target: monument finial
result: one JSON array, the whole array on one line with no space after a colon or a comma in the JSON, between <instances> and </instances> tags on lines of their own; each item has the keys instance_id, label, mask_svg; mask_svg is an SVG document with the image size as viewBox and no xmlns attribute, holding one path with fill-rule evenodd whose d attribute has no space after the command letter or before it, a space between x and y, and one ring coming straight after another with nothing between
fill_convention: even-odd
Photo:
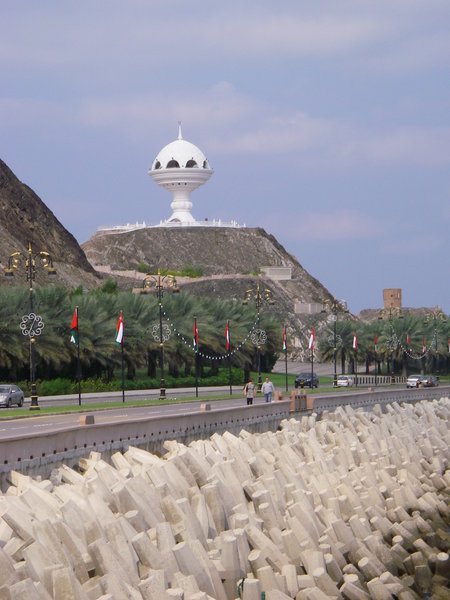
<instances>
[{"instance_id":1,"label":"monument finial","mask_svg":"<svg viewBox=\"0 0 450 600\"><path fill-rule=\"evenodd\" d=\"M183 139L182 137L181 122L182 121L178 121L178 138L179 140Z\"/></svg>"}]
</instances>

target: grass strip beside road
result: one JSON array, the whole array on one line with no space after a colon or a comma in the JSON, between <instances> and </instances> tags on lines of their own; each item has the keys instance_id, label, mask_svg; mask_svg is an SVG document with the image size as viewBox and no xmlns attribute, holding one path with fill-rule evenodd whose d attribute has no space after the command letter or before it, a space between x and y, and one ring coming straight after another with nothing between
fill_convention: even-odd
<instances>
[{"instance_id":1,"label":"grass strip beside road","mask_svg":"<svg viewBox=\"0 0 450 600\"><path fill-rule=\"evenodd\" d=\"M9 419L19 417L28 417L39 416L43 414L65 414L83 412L100 411L125 407L128 408L148 406L167 405L197 402L199 403L230 399L236 399L243 398L242 393L230 395L208 396L198 397L194 396L175 398L177 397L169 397L165 399L156 398L152 399L142 399L122 402L122 401L83 404L79 405L77 401L73 404L66 404L59 406L46 406L42 404L39 405L39 410L30 410L30 408L25 406L21 408L0 409L0 420Z\"/></svg>"},{"instance_id":2,"label":"grass strip beside road","mask_svg":"<svg viewBox=\"0 0 450 600\"><path fill-rule=\"evenodd\" d=\"M232 394L227 393L216 395L195 396L195 393L189 396L176 397L176 395L170 395L166 399L154 398L141 398L123 402L119 400L112 402L93 403L78 405L78 400L74 400L74 404L67 404L67 402L59 406L45 406L44 401L40 406L40 410L30 410L30 407L16 408L0 409L0 420L37 416L45 414L63 414L89 412L102 411L110 409L115 409L123 407L131 408L136 407L178 404L196 402L200 403L231 399L244 399L243 391L239 389L239 391ZM309 388L299 389L290 389L286 392L284 387L280 385L275 385L279 392L288 399L292 391L302 392L308 395L320 393L348 393L352 391L356 392L366 389L371 386L345 387L340 387L334 388L332 384L333 377L325 378L322 379L328 379L325 385L312 390ZM376 388L372 387L372 389L379 389L390 387L390 384ZM261 398L264 397L260 392L256 397ZM403 384L398 384L394 387L403 387Z\"/></svg>"}]
</instances>

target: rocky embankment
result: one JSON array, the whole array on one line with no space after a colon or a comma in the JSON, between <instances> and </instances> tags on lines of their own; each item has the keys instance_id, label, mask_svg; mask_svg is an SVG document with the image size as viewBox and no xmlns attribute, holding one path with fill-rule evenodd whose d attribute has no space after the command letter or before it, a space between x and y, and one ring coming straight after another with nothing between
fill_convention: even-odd
<instances>
[{"instance_id":1,"label":"rocky embankment","mask_svg":"<svg viewBox=\"0 0 450 600\"><path fill-rule=\"evenodd\" d=\"M126 600L209 600L261 600L263 591L267 600L386 599L449 598L450 399L444 398L438 401L386 406L386 414L377 406L371 413L341 408L317 420L314 415L283 422L279 431L253 435L243 430L239 436L226 433L185 446L174 441L166 442L166 456L159 457L131 446L126 453L112 456L112 466L96 454L80 461L80 473L63 466L53 473L52 480L37 480L11 472L11 487L0 498L0 598L10 600Z\"/></svg>"}]
</instances>

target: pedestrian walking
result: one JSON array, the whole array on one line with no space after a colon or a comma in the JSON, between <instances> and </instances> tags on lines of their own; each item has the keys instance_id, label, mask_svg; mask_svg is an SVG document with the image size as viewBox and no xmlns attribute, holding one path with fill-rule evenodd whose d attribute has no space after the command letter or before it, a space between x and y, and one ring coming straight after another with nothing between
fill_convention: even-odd
<instances>
[{"instance_id":1,"label":"pedestrian walking","mask_svg":"<svg viewBox=\"0 0 450 600\"><path fill-rule=\"evenodd\" d=\"M264 394L265 398L265 402L268 403L272 402L272 395L274 391L274 387L272 382L270 381L268 377L266 377L265 381L262 385L262 391Z\"/></svg>"},{"instance_id":2,"label":"pedestrian walking","mask_svg":"<svg viewBox=\"0 0 450 600\"><path fill-rule=\"evenodd\" d=\"M244 386L244 392L246 397L247 405L252 405L255 393L255 387L254 383L252 379L249 379L248 383Z\"/></svg>"}]
</instances>

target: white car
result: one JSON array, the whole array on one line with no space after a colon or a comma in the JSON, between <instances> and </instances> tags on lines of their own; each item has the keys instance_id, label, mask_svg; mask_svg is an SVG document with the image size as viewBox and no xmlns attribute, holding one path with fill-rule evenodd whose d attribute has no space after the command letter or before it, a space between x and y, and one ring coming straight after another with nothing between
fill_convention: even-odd
<instances>
[{"instance_id":1,"label":"white car","mask_svg":"<svg viewBox=\"0 0 450 600\"><path fill-rule=\"evenodd\" d=\"M423 375L419 374L415 374L411 375L407 378L406 387L409 388L416 388L420 387L427 378Z\"/></svg>"},{"instance_id":2,"label":"white car","mask_svg":"<svg viewBox=\"0 0 450 600\"><path fill-rule=\"evenodd\" d=\"M353 377L346 375L341 375L337 377L337 386L340 387L350 387L354 385L354 381Z\"/></svg>"}]
</instances>

